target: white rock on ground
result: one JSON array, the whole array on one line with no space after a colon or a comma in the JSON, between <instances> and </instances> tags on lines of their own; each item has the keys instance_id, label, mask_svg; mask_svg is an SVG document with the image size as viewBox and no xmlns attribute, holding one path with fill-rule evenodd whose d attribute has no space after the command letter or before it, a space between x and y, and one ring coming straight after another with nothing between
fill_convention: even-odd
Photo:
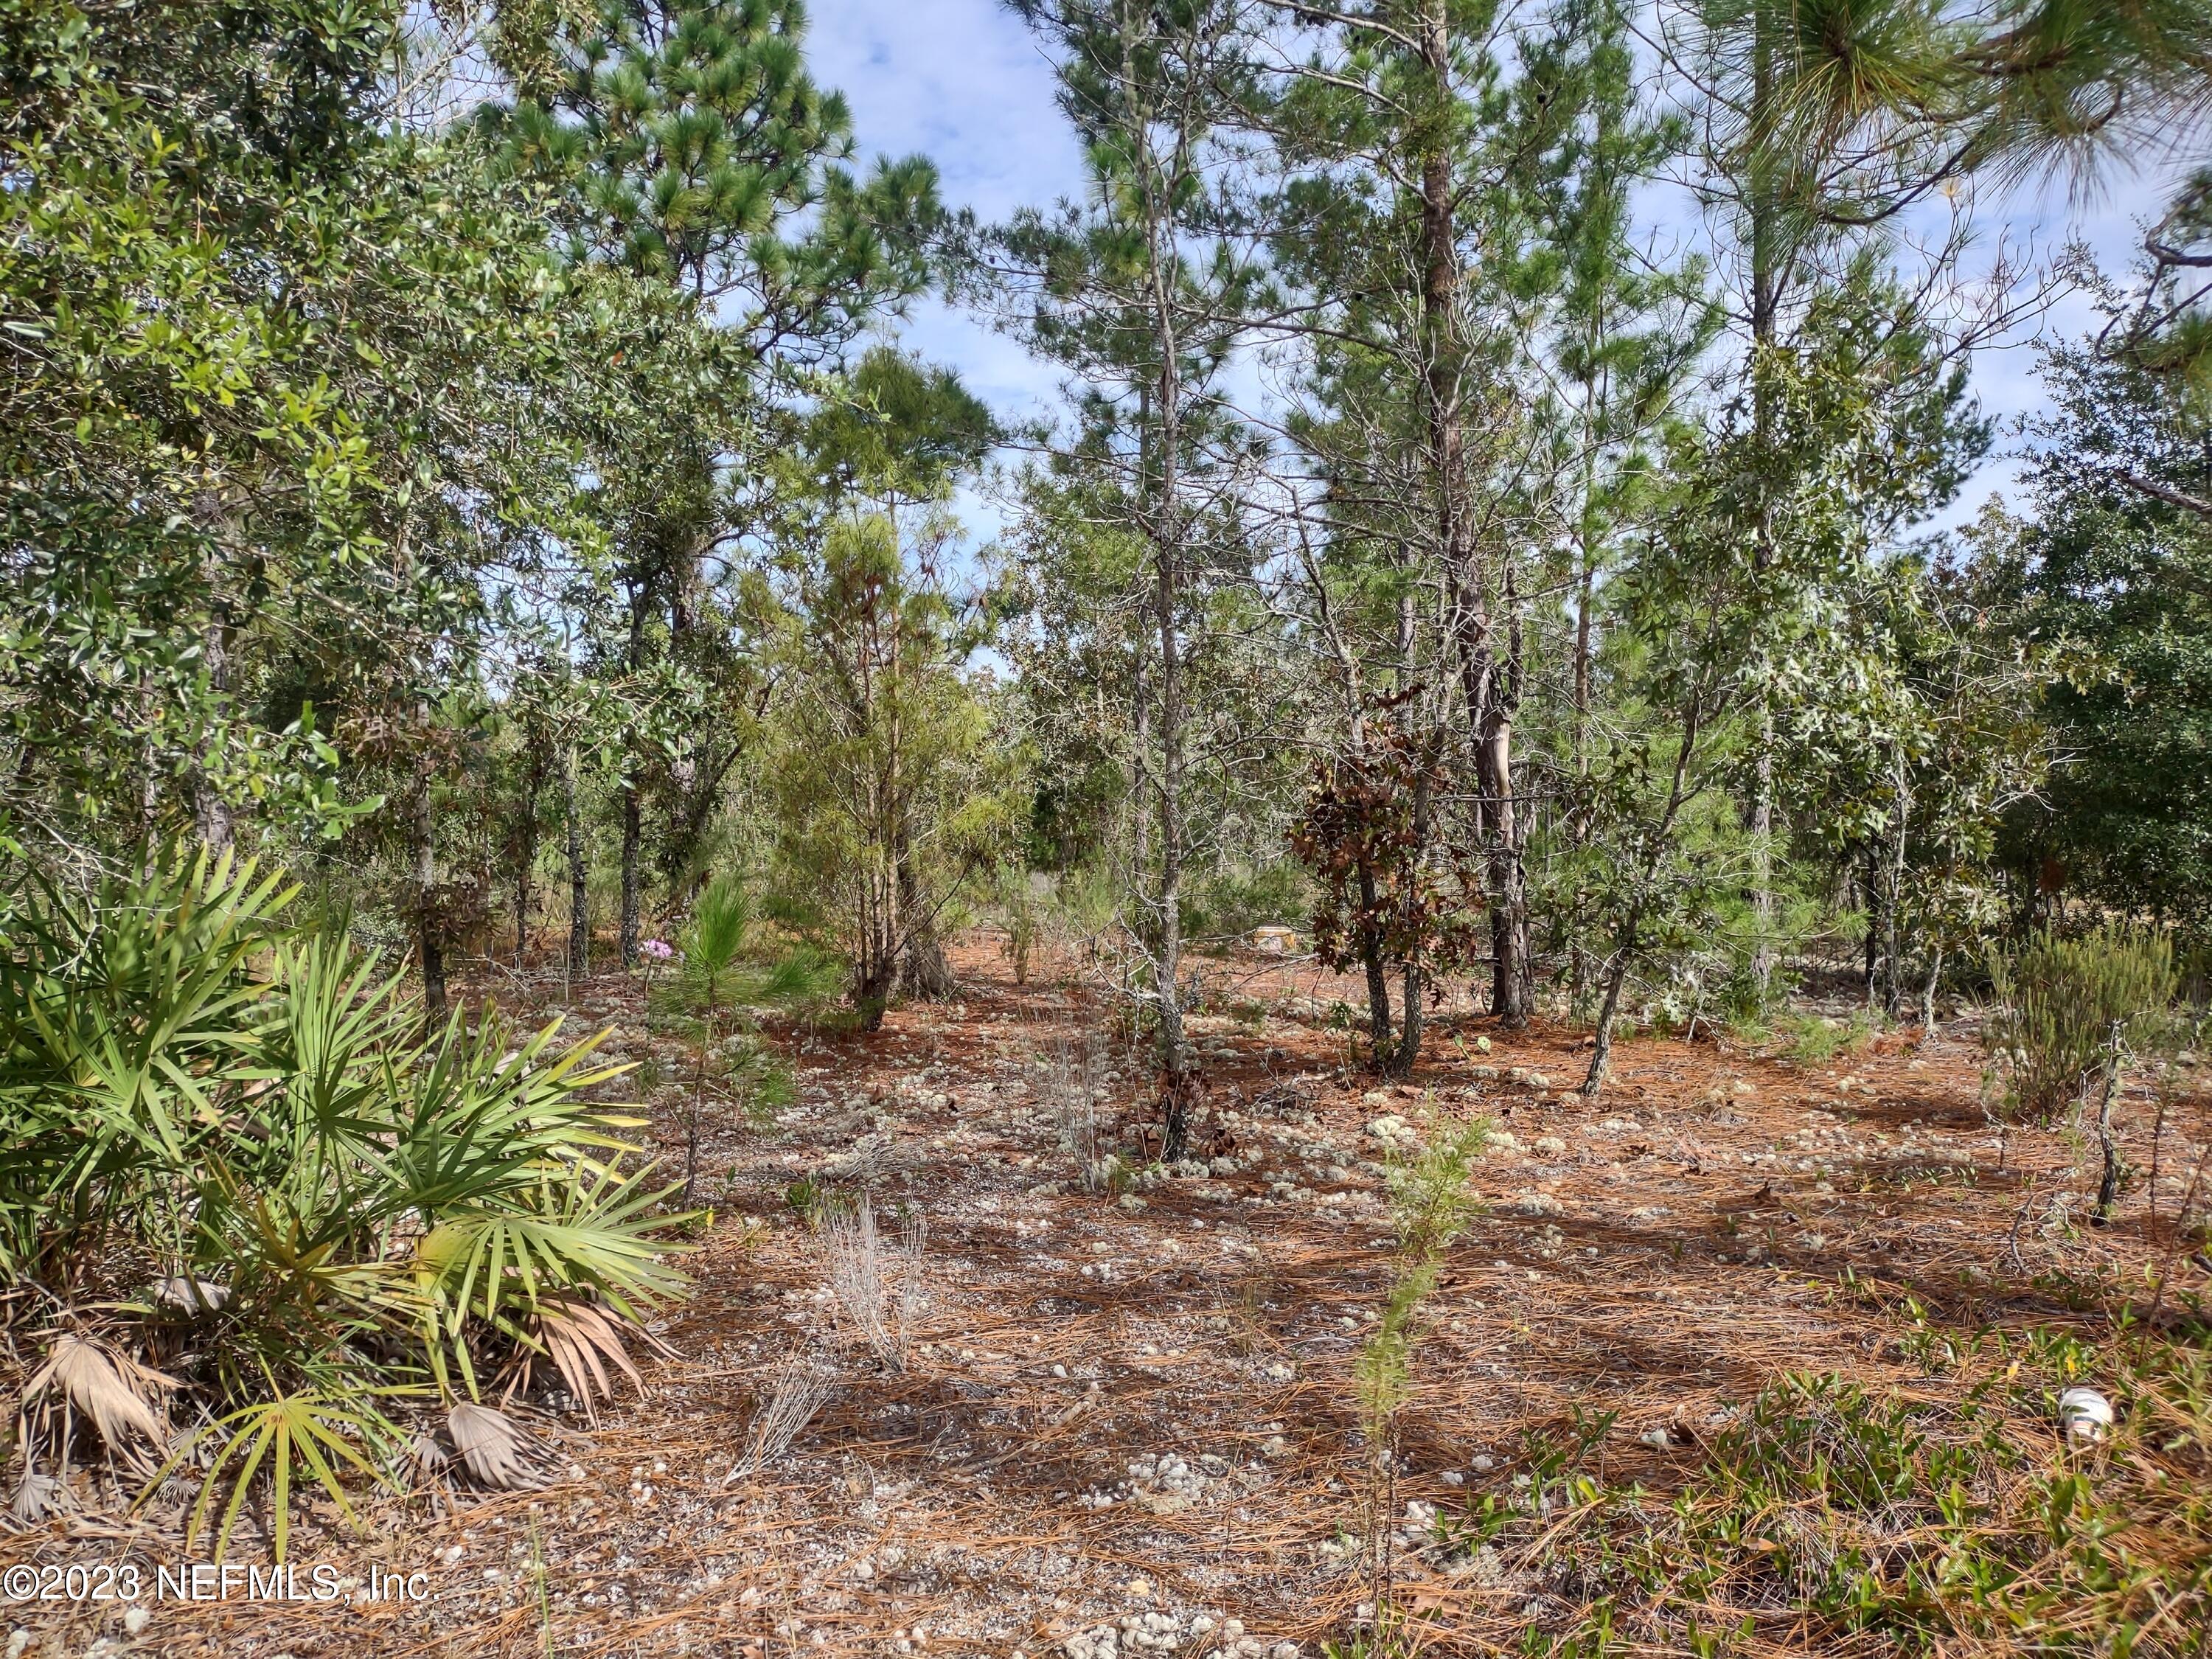
<instances>
[{"instance_id":1,"label":"white rock on ground","mask_svg":"<svg viewBox=\"0 0 2212 1659\"><path fill-rule=\"evenodd\" d=\"M1298 1659L1300 1650L1295 1643L1282 1641L1269 1644L1262 1638L1246 1635L1239 1620L1216 1620L1210 1615L1198 1613L1131 1612L1111 1620L1097 1622L1063 1639L1060 1648L1066 1659L1123 1659L1124 1656L1149 1653L1211 1652L1229 1659Z\"/></svg>"}]
</instances>

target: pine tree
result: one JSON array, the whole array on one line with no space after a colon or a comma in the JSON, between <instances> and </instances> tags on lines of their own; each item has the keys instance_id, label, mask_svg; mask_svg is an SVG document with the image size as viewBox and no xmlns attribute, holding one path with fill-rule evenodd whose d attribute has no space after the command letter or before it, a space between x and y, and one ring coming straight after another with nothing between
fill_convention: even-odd
<instances>
[{"instance_id":1,"label":"pine tree","mask_svg":"<svg viewBox=\"0 0 2212 1659\"><path fill-rule=\"evenodd\" d=\"M1146 547L1149 649L1133 709L1134 782L1139 805L1136 941L1145 954L1160 1072L1165 1156L1182 1156L1194 1083L1184 1031L1183 936L1189 830L1192 623L1203 604L1206 507L1222 501L1218 470L1242 447L1218 385L1245 330L1260 272L1216 194L1224 137L1246 93L1249 8L1243 0L1194 0L1159 9L1129 0L1016 0L1015 6L1058 62L1062 106L1086 147L1091 168L1090 203L1054 215L1027 212L992 238L983 257L996 268L1008 324L1089 385L1079 445L1083 465L1101 475L1097 507L1139 537Z\"/></svg>"},{"instance_id":2,"label":"pine tree","mask_svg":"<svg viewBox=\"0 0 2212 1659\"><path fill-rule=\"evenodd\" d=\"M670 407L658 428L611 434L601 463L621 540L617 579L628 613L618 661L641 707L668 702L653 689L687 677L692 685L726 685L742 678L744 665L726 649L731 629L705 625L716 600L705 575L707 554L738 529L727 474L732 456L775 425L775 398L794 391L789 372L835 360L873 314L921 289L929 276L924 243L939 218L933 168L922 158L879 161L864 180L844 165L852 154L849 112L842 97L818 87L804 67L805 9L795 0L607 0L584 22L532 40L507 38L502 55L522 94L512 107L489 112L517 165L563 182L572 256L611 261L679 288L720 330L721 378L690 406ZM639 941L645 787L657 757L676 756L661 769L674 801L665 860L672 881L679 880L736 757L730 720L696 721L666 743L641 718L630 723L622 773L622 958L634 966Z\"/></svg>"}]
</instances>

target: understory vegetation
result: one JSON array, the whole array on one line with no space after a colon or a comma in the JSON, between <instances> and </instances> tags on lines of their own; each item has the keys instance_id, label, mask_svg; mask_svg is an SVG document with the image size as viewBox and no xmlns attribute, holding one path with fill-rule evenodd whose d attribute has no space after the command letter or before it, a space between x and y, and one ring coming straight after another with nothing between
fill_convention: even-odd
<instances>
[{"instance_id":1,"label":"understory vegetation","mask_svg":"<svg viewBox=\"0 0 2212 1659\"><path fill-rule=\"evenodd\" d=\"M1692 1469L1678 1491L1662 1494L1602 1481L1574 1445L1547 1448L1532 1508L1545 1517L1539 1548L1595 1607L1582 1631L1538 1650L1597 1655L1654 1639L1695 1655L1747 1651L1792 1628L1837 1641L1870 1640L1892 1651L2203 1652L2203 1613L2212 1595L2212 1509L2206 1499L2212 1396L2200 1326L2198 1341L2147 1346L2128 1339L2099 1352L2069 1337L1968 1340L1942 1369L1942 1399L1878 1395L1831 1375L1790 1373L1720 1422L1675 1425ZM2049 1436L2061 1392L2092 1378L2132 1402L2128 1420L2094 1437ZM1500 1512L1445 1531L1472 1547L1528 1529L1528 1520Z\"/></svg>"},{"instance_id":2,"label":"understory vegetation","mask_svg":"<svg viewBox=\"0 0 2212 1659\"><path fill-rule=\"evenodd\" d=\"M454 1459L501 1485L531 1453L520 1429L480 1403L486 1389L542 1366L587 1411L635 1367L645 1316L685 1283L667 1259L660 1194L617 1136L626 1121L589 1100L617 1072L546 1029L511 1034L498 1018L430 1017L393 969L331 932L300 927L283 915L296 890L205 852L106 878L86 900L38 888L15 910L0 1005L7 1064L0 1077L0 1211L14 1320L45 1357L21 1390L12 1515L24 1523L73 1504L72 1462L90 1457L124 1484L126 1501L173 1475L198 1483L189 1528L224 1542L263 1474L280 1556L294 1489L312 1482L343 1510L356 1476L395 1487ZM435 1437L417 1421L446 1401Z\"/></svg>"}]
</instances>

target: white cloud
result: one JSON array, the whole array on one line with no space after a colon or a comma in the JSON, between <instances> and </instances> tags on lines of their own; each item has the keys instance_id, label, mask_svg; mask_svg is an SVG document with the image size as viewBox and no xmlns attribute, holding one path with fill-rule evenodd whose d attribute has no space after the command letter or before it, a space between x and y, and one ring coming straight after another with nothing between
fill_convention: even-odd
<instances>
[{"instance_id":1,"label":"white cloud","mask_svg":"<svg viewBox=\"0 0 2212 1659\"><path fill-rule=\"evenodd\" d=\"M938 163L948 201L990 221L1024 205L1042 205L1082 188L1082 154L1054 105L1053 72L1022 23L997 0L818 0L811 14L808 57L817 80L846 93L853 108L856 137L863 155L923 152Z\"/></svg>"}]
</instances>

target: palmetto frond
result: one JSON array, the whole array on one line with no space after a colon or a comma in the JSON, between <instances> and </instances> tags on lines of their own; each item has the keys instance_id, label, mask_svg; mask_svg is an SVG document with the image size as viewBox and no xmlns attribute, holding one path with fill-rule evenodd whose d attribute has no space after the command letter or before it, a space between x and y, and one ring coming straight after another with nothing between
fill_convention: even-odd
<instances>
[{"instance_id":1,"label":"palmetto frond","mask_svg":"<svg viewBox=\"0 0 2212 1659\"><path fill-rule=\"evenodd\" d=\"M549 1160L558 1164L625 1148L611 1132L625 1121L580 1100L580 1091L619 1076L629 1065L592 1065L596 1037L558 1053L550 1049L557 1025L547 1025L508 1051L501 1024L488 1017L471 1031L456 1012L441 1042L410 1072L386 1063L385 1085L397 1119L394 1144L380 1160L389 1205L432 1220L449 1206L537 1184Z\"/></svg>"},{"instance_id":2,"label":"palmetto frond","mask_svg":"<svg viewBox=\"0 0 2212 1659\"><path fill-rule=\"evenodd\" d=\"M457 1455L468 1474L483 1486L502 1490L530 1490L544 1485L550 1464L542 1448L509 1416L497 1409L468 1402L456 1404L447 1414L447 1430Z\"/></svg>"},{"instance_id":3,"label":"palmetto frond","mask_svg":"<svg viewBox=\"0 0 2212 1659\"><path fill-rule=\"evenodd\" d=\"M167 1447L168 1436L157 1408L163 1395L179 1386L177 1380L137 1362L118 1346L76 1331L64 1330L52 1336L44 1362L22 1387L18 1413L27 1419L36 1419L53 1448L65 1452L75 1419L90 1424L107 1453L131 1468L151 1468L149 1452L156 1459Z\"/></svg>"},{"instance_id":4,"label":"palmetto frond","mask_svg":"<svg viewBox=\"0 0 2212 1659\"><path fill-rule=\"evenodd\" d=\"M621 1317L635 1322L647 1304L682 1293L686 1279L660 1259L665 1250L650 1235L666 1221L657 1207L667 1192L644 1185L644 1170L624 1173L608 1164L558 1180L549 1179L526 1194L511 1194L505 1205L456 1206L417 1244L416 1277L432 1306L428 1345L433 1369L443 1383L449 1358L469 1393L476 1390L468 1335L472 1321L527 1340L526 1321L548 1302L565 1302L574 1291L592 1291Z\"/></svg>"},{"instance_id":5,"label":"palmetto frond","mask_svg":"<svg viewBox=\"0 0 2212 1659\"><path fill-rule=\"evenodd\" d=\"M665 1354L671 1351L650 1333L605 1307L580 1297L562 1295L544 1298L526 1322L526 1334L551 1363L588 1417L595 1420L597 1401L614 1399L616 1375L626 1376L641 1398L647 1392L644 1378L629 1356L629 1344L641 1341ZM518 1382L526 1387L535 1356L526 1350L519 1370Z\"/></svg>"},{"instance_id":6,"label":"palmetto frond","mask_svg":"<svg viewBox=\"0 0 2212 1659\"><path fill-rule=\"evenodd\" d=\"M246 971L247 959L270 942L291 891L276 875L256 879L253 866L200 857L169 856L137 877L109 877L88 900L40 886L15 920L8 950L0 957L0 1190L7 1209L45 1225L35 1245L19 1234L3 1247L22 1268L25 1252L67 1254L157 1170L190 1164L194 1148L221 1129L224 1113L248 1079L265 991Z\"/></svg>"},{"instance_id":7,"label":"palmetto frond","mask_svg":"<svg viewBox=\"0 0 2212 1659\"><path fill-rule=\"evenodd\" d=\"M217 1442L186 1522L187 1545L196 1543L205 1533L216 1498L227 1481L230 1495L216 1522L216 1559L222 1559L257 1476L266 1468L270 1476L273 1543L277 1559L283 1559L288 1543L291 1493L303 1470L349 1521L355 1515L344 1478L349 1472L380 1485L392 1486L401 1431L379 1404L392 1391L313 1387L280 1391L272 1375L264 1374L271 1395L227 1413L183 1442L148 1490L179 1467L204 1438Z\"/></svg>"},{"instance_id":8,"label":"palmetto frond","mask_svg":"<svg viewBox=\"0 0 2212 1659\"><path fill-rule=\"evenodd\" d=\"M192 1341L169 1376L132 1359L125 1343L64 1328L51 1334L22 1399L32 1458L63 1459L80 1423L121 1463L143 1474L170 1449L161 1402L173 1389L198 1395L203 1423L181 1449L213 1445L191 1524L227 1541L251 1489L270 1492L280 1553L295 1474L302 1472L343 1507L354 1476L396 1480L415 1434L393 1419L404 1403L474 1394L478 1364L545 1355L587 1408L629 1376L647 1310L685 1285L653 1235L666 1220L647 1168L625 1167L624 1119L586 1095L623 1072L547 1027L517 1037L496 1016L453 1017L428 1036L399 980L340 938L287 929L283 881L225 861L165 857L86 899L35 894L0 960L0 1256L67 1301L88 1291ZM520 1453L467 1417L464 1459L488 1482L512 1475ZM16 1496L43 1513L47 1489L27 1481Z\"/></svg>"}]
</instances>

